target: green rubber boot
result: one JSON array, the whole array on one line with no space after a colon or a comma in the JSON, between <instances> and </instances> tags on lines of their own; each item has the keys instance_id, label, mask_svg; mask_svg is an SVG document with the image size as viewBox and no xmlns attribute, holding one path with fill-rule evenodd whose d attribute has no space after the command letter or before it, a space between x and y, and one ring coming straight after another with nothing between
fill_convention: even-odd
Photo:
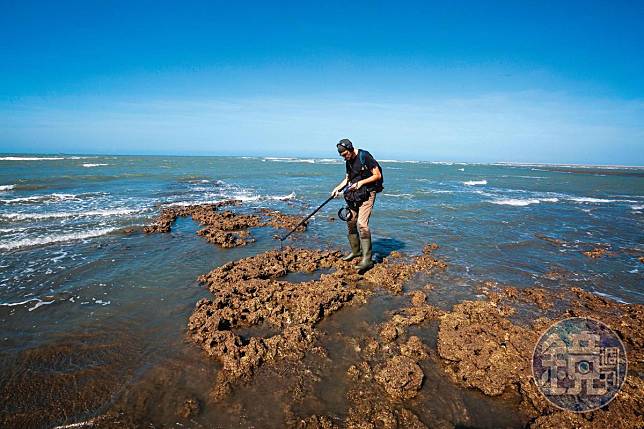
<instances>
[{"instance_id":1,"label":"green rubber boot","mask_svg":"<svg viewBox=\"0 0 644 429\"><path fill-rule=\"evenodd\" d=\"M359 235L357 234L348 234L348 238L351 248L351 253L341 259L344 261L350 261L355 258L363 255L361 251Z\"/></svg>"},{"instance_id":2,"label":"green rubber boot","mask_svg":"<svg viewBox=\"0 0 644 429\"><path fill-rule=\"evenodd\" d=\"M355 268L360 272L365 271L373 267L374 264L372 260L372 248L371 237L367 238L360 238L360 244L363 252L363 256L361 261Z\"/></svg>"}]
</instances>

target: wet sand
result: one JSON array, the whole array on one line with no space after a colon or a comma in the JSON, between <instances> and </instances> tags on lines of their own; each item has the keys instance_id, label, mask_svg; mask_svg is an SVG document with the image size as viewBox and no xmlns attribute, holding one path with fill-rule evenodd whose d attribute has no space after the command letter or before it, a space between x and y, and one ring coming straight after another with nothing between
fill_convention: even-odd
<instances>
[{"instance_id":1,"label":"wet sand","mask_svg":"<svg viewBox=\"0 0 644 429\"><path fill-rule=\"evenodd\" d=\"M477 288L478 299L444 299L452 291L436 287L432 280L450 269L436 254L439 246L429 243L418 256L393 252L364 275L357 275L351 263L341 261L339 250L285 247L230 262L198 277L210 295L198 301L184 328L185 336L172 344L178 348L144 373L130 374L126 361L138 358L140 350L119 348L119 330L58 341L22 355L21 369L1 387L4 409L0 417L3 427L46 427L84 422L93 427L281 427L420 428L491 427L523 428L611 427L638 428L644 424L642 305L620 304L573 287L556 293L540 288L521 289L486 281ZM629 354L629 375L618 397L601 410L580 414L562 411L548 404L535 386L530 367L532 352L539 336L553 321L572 316L591 316L604 322L619 334ZM197 233L209 242L222 247L242 246L253 238L249 228L293 228L300 219L275 212L239 213L222 208L236 203L163 209L157 223L146 229L146 233L169 232L177 217L190 216L204 228ZM60 369L43 378L33 377L39 366L50 370L58 361ZM18 403L45 403L38 413ZM85 356L92 365L85 365L76 359ZM138 344L132 337L126 344Z\"/></svg>"}]
</instances>

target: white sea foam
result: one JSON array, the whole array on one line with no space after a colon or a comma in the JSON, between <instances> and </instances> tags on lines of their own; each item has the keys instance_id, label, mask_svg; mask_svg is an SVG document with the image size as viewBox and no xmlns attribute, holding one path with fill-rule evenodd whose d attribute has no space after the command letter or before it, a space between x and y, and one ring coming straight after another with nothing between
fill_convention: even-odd
<instances>
[{"instance_id":1,"label":"white sea foam","mask_svg":"<svg viewBox=\"0 0 644 429\"><path fill-rule=\"evenodd\" d=\"M28 309L30 312L40 307L45 305L49 305L55 302L55 300L48 301L44 301L40 300L34 306Z\"/></svg>"},{"instance_id":2,"label":"white sea foam","mask_svg":"<svg viewBox=\"0 0 644 429\"><path fill-rule=\"evenodd\" d=\"M610 199L606 199L587 197L573 197L569 199L572 201L583 203L609 203L616 202L619 200Z\"/></svg>"},{"instance_id":3,"label":"white sea foam","mask_svg":"<svg viewBox=\"0 0 644 429\"><path fill-rule=\"evenodd\" d=\"M87 217L96 216L100 217L129 215L135 213L141 212L144 210L136 209L104 209L102 210L91 210L80 212L63 212L41 213L12 213L0 214L0 217L12 220L27 220L32 219L36 220L75 217Z\"/></svg>"},{"instance_id":4,"label":"white sea foam","mask_svg":"<svg viewBox=\"0 0 644 429\"><path fill-rule=\"evenodd\" d=\"M502 199L500 200L495 200L489 201L490 203L499 205L522 206L527 206L531 204L539 204L541 200L535 199Z\"/></svg>"},{"instance_id":5,"label":"white sea foam","mask_svg":"<svg viewBox=\"0 0 644 429\"><path fill-rule=\"evenodd\" d=\"M487 184L487 180L483 179L485 180L471 181L467 181L461 182L465 185L468 186L485 185Z\"/></svg>"},{"instance_id":6,"label":"white sea foam","mask_svg":"<svg viewBox=\"0 0 644 429\"><path fill-rule=\"evenodd\" d=\"M644 209L644 205L632 205L631 208L633 210L637 210L635 211L642 210Z\"/></svg>"},{"instance_id":7,"label":"white sea foam","mask_svg":"<svg viewBox=\"0 0 644 429\"><path fill-rule=\"evenodd\" d=\"M12 241L10 242L0 242L0 249L7 250L11 250L26 247L45 245L53 243L87 239L105 235L118 229L119 228L102 228L98 229L91 229L86 231L74 233L54 235L49 235L33 238Z\"/></svg>"},{"instance_id":8,"label":"white sea foam","mask_svg":"<svg viewBox=\"0 0 644 429\"><path fill-rule=\"evenodd\" d=\"M459 168L458 171L465 171L465 169L463 168Z\"/></svg>"},{"instance_id":9,"label":"white sea foam","mask_svg":"<svg viewBox=\"0 0 644 429\"><path fill-rule=\"evenodd\" d=\"M8 157L0 157L0 161L35 161L54 160L62 160L66 158L60 157L14 157L10 156Z\"/></svg>"},{"instance_id":10,"label":"white sea foam","mask_svg":"<svg viewBox=\"0 0 644 429\"><path fill-rule=\"evenodd\" d=\"M97 157L81 156L21 156L7 156L5 157L0 157L0 161L39 161L62 160L76 160L92 158L96 158Z\"/></svg>"},{"instance_id":11,"label":"white sea foam","mask_svg":"<svg viewBox=\"0 0 644 429\"><path fill-rule=\"evenodd\" d=\"M15 188L15 185L11 184L13 185L0 185L0 191L6 191L11 190Z\"/></svg>"},{"instance_id":12,"label":"white sea foam","mask_svg":"<svg viewBox=\"0 0 644 429\"><path fill-rule=\"evenodd\" d=\"M404 197L413 198L413 195L408 193L394 194L385 193L383 192L382 196L399 197Z\"/></svg>"},{"instance_id":13,"label":"white sea foam","mask_svg":"<svg viewBox=\"0 0 644 429\"><path fill-rule=\"evenodd\" d=\"M77 195L73 194L52 193L52 194L37 195L26 197L22 197L7 199L0 199L0 201L7 204L22 203L26 202L43 201L54 201L71 200L75 200L79 199Z\"/></svg>"},{"instance_id":14,"label":"white sea foam","mask_svg":"<svg viewBox=\"0 0 644 429\"><path fill-rule=\"evenodd\" d=\"M88 168L100 166L106 166L110 164L105 163L85 163L81 166Z\"/></svg>"},{"instance_id":15,"label":"white sea foam","mask_svg":"<svg viewBox=\"0 0 644 429\"><path fill-rule=\"evenodd\" d=\"M520 199L516 199L510 198L508 199L501 199L488 201L488 202L499 205L522 206L527 206L533 204L538 204L542 202L550 202L552 203L560 201L558 198L538 198Z\"/></svg>"},{"instance_id":16,"label":"white sea foam","mask_svg":"<svg viewBox=\"0 0 644 429\"><path fill-rule=\"evenodd\" d=\"M166 207L184 207L193 205L198 204L216 204L224 201L229 200L229 198L227 199L204 200L194 201L178 201L164 204L163 206Z\"/></svg>"},{"instance_id":17,"label":"white sea foam","mask_svg":"<svg viewBox=\"0 0 644 429\"><path fill-rule=\"evenodd\" d=\"M325 158L321 159L317 159L316 158L315 163L326 164L335 164L342 163L345 161L342 159L328 158Z\"/></svg>"},{"instance_id":18,"label":"white sea foam","mask_svg":"<svg viewBox=\"0 0 644 429\"><path fill-rule=\"evenodd\" d=\"M294 199L296 195L295 192L291 192L290 194L286 195L275 195L263 196L261 197L262 199L275 200L285 201Z\"/></svg>"},{"instance_id":19,"label":"white sea foam","mask_svg":"<svg viewBox=\"0 0 644 429\"><path fill-rule=\"evenodd\" d=\"M20 232L25 230L28 228L0 228L0 233L9 233Z\"/></svg>"},{"instance_id":20,"label":"white sea foam","mask_svg":"<svg viewBox=\"0 0 644 429\"><path fill-rule=\"evenodd\" d=\"M15 306L22 305L35 301L41 301L37 298L33 298L23 301L11 303L0 303L0 306Z\"/></svg>"},{"instance_id":21,"label":"white sea foam","mask_svg":"<svg viewBox=\"0 0 644 429\"><path fill-rule=\"evenodd\" d=\"M344 162L342 159L326 158L321 159L309 158L303 158L281 157L266 157L261 160L266 161L279 162L298 163L321 164L334 164Z\"/></svg>"},{"instance_id":22,"label":"white sea foam","mask_svg":"<svg viewBox=\"0 0 644 429\"><path fill-rule=\"evenodd\" d=\"M287 195L250 195L245 192L241 192L237 193L233 193L229 198L241 200L243 202L248 202L262 200L272 200L285 201L294 199L296 195L295 192L293 192Z\"/></svg>"},{"instance_id":23,"label":"white sea foam","mask_svg":"<svg viewBox=\"0 0 644 429\"><path fill-rule=\"evenodd\" d=\"M630 304L630 303L618 297L611 294L601 292L597 291L593 291L593 293L600 296L605 297L622 304Z\"/></svg>"},{"instance_id":24,"label":"white sea foam","mask_svg":"<svg viewBox=\"0 0 644 429\"><path fill-rule=\"evenodd\" d=\"M493 165L515 167L542 167L546 168L559 167L563 167L581 169L594 169L617 170L621 169L632 170L639 170L644 168L644 167L640 166L616 165L602 165L580 164L559 164L537 163L526 163L504 162L498 162L496 163L482 164L485 165ZM549 171L548 169L543 171Z\"/></svg>"},{"instance_id":25,"label":"white sea foam","mask_svg":"<svg viewBox=\"0 0 644 429\"><path fill-rule=\"evenodd\" d=\"M89 419L91 420L64 425L54 427L53 429L66 429L79 428L89 426L94 426L95 420L97 419Z\"/></svg>"},{"instance_id":26,"label":"white sea foam","mask_svg":"<svg viewBox=\"0 0 644 429\"><path fill-rule=\"evenodd\" d=\"M237 200L244 202L250 202L264 200L286 201L294 199L296 195L294 191L287 195L258 195L245 190L234 192L227 194L208 193L203 195L204 199L188 201L177 201L166 204L163 205L168 206L178 206L183 207L198 204L216 204L224 201ZM216 197L213 199L209 199L212 197Z\"/></svg>"}]
</instances>

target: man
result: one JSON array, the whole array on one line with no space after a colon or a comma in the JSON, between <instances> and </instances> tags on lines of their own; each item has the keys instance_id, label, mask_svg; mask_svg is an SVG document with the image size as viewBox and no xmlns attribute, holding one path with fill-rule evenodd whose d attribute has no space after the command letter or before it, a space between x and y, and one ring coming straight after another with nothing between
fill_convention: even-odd
<instances>
[{"instance_id":1,"label":"man","mask_svg":"<svg viewBox=\"0 0 644 429\"><path fill-rule=\"evenodd\" d=\"M349 208L352 214L347 222L348 228L348 238L351 248L351 253L341 259L348 261L361 256L363 260L355 267L360 273L373 267L371 235L369 227L369 220L374 204L377 192L382 191L382 173L379 165L369 152L355 149L350 139L343 139L336 145L340 155L344 158L346 166L346 177L332 190L332 196L336 197L342 193L342 189L350 183L349 191L357 191L362 188L366 188L360 193L365 195L363 201L349 202Z\"/></svg>"}]
</instances>

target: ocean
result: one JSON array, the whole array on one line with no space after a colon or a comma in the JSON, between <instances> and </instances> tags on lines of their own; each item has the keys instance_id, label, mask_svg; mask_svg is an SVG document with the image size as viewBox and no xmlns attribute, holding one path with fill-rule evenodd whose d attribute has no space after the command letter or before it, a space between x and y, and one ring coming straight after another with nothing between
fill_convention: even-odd
<instances>
[{"instance_id":1,"label":"ocean","mask_svg":"<svg viewBox=\"0 0 644 429\"><path fill-rule=\"evenodd\" d=\"M216 248L194 233L199 227L189 219L180 218L170 234L144 234L137 229L153 222L162 205L183 205L239 199L241 212L269 208L304 217L319 206L344 175L343 161L337 158L119 156L2 154L0 162L0 388L22 386L21 402L10 402L4 413L42 413L53 407L65 407L67 417L90 418L120 400L151 395L150 376L165 367L178 390L203 391L217 368L185 339L187 319L198 300L209 295L196 278L223 263L280 247L274 231L258 228L251 232L256 241L245 246L229 249ZM477 296L476 286L487 281L519 287L537 286L552 290L573 285L623 303L644 304L643 274L644 236L644 167L611 167L527 164L494 164L381 160L385 189L377 197L371 223L376 260L396 251L417 255L426 243L438 243L436 255L449 264L447 272L434 279L445 305ZM293 234L285 244L316 248L348 248L345 224L336 216L343 203L340 199L332 201L314 216L306 232ZM70 372L76 391L56 376L64 366ZM66 420L60 416L39 422L46 428ZM171 425L173 416L156 411L162 425ZM600 248L607 252L595 259L582 252ZM74 359L75 373L66 363ZM483 422L484 406L477 406Z\"/></svg>"}]
</instances>

